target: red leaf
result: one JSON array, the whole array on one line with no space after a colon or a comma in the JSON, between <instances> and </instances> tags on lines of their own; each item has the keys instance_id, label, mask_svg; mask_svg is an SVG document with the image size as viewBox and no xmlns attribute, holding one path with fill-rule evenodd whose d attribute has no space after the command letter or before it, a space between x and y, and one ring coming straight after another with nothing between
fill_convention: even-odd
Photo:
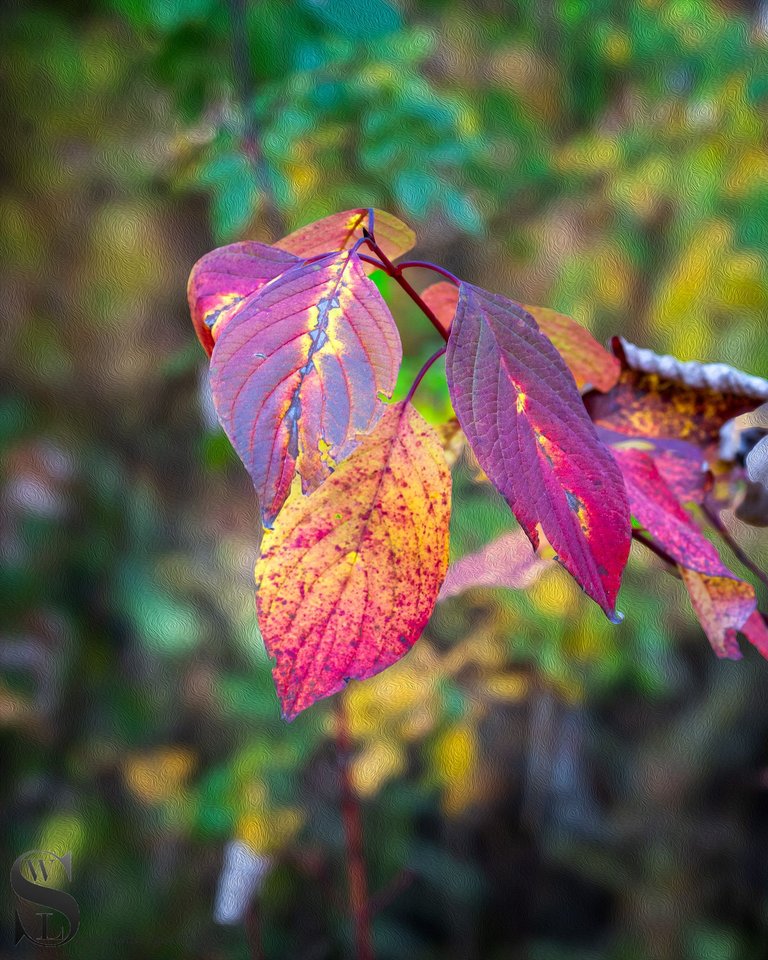
<instances>
[{"instance_id":1,"label":"red leaf","mask_svg":"<svg viewBox=\"0 0 768 960\"><path fill-rule=\"evenodd\" d=\"M709 475L702 451L692 445L681 442L674 447L662 447L657 443L653 444L652 456L660 474L679 502L684 503L688 502L702 504L709 485Z\"/></svg>"},{"instance_id":2,"label":"red leaf","mask_svg":"<svg viewBox=\"0 0 768 960\"><path fill-rule=\"evenodd\" d=\"M188 283L188 299L194 327L205 350L210 356L214 344L225 323L242 307L247 298L257 292L267 283L301 261L293 255L261 243L246 241L215 249L200 258L192 269Z\"/></svg>"},{"instance_id":3,"label":"red leaf","mask_svg":"<svg viewBox=\"0 0 768 960\"><path fill-rule=\"evenodd\" d=\"M384 411L377 393L392 394L401 360L401 345L395 322L374 284L366 277L356 254L342 253L290 270L263 290L230 319L215 344L210 374L214 402L221 422L252 478L261 503L263 522L269 527L286 499L295 473L301 476L304 493L312 491L355 446L359 435L370 431Z\"/></svg>"},{"instance_id":4,"label":"red leaf","mask_svg":"<svg viewBox=\"0 0 768 960\"><path fill-rule=\"evenodd\" d=\"M300 228L277 242L275 246L304 258L337 250L350 249L362 235L362 228L368 226L369 209L357 209L334 214ZM411 228L389 213L375 209L375 240L389 259L395 259L412 248L417 239Z\"/></svg>"},{"instance_id":5,"label":"red leaf","mask_svg":"<svg viewBox=\"0 0 768 960\"><path fill-rule=\"evenodd\" d=\"M477 587L502 587L512 589L524 589L534 583L548 565L533 549L529 540L520 528L503 535L477 551L466 555L459 560L451 564L439 595L440 601Z\"/></svg>"},{"instance_id":6,"label":"red leaf","mask_svg":"<svg viewBox=\"0 0 768 960\"><path fill-rule=\"evenodd\" d=\"M441 281L428 286L420 295L425 304L431 309L446 331L450 330L451 325L455 315L459 294L459 289L453 282Z\"/></svg>"},{"instance_id":7,"label":"red leaf","mask_svg":"<svg viewBox=\"0 0 768 960\"><path fill-rule=\"evenodd\" d=\"M587 329L568 316L547 308L525 305L524 309L533 316L542 332L551 340L571 371L578 387L581 391L593 388L602 391L609 391L618 381L621 369L619 359L599 344Z\"/></svg>"},{"instance_id":8,"label":"red leaf","mask_svg":"<svg viewBox=\"0 0 768 960\"><path fill-rule=\"evenodd\" d=\"M682 507L677 498L664 480L652 456L646 452L638 449L613 447L612 452L621 469L629 498L631 513L648 531L656 542L678 563L699 573L714 576L733 576L722 563L716 549L705 537L689 513Z\"/></svg>"},{"instance_id":9,"label":"red leaf","mask_svg":"<svg viewBox=\"0 0 768 960\"><path fill-rule=\"evenodd\" d=\"M274 676L285 719L290 719L316 701L339 691L351 677L362 681L399 660L418 639L432 611L447 566L451 479L437 436L411 404L390 405L376 427L318 490L308 497L292 497L263 541L263 553L256 566L257 598L260 625L269 655L276 658Z\"/></svg>"},{"instance_id":10,"label":"red leaf","mask_svg":"<svg viewBox=\"0 0 768 960\"><path fill-rule=\"evenodd\" d=\"M463 282L447 348L446 367L449 389L457 417L482 468L506 499L534 546L539 542L536 528L538 523L565 567L611 618L615 618L615 601L630 545L630 526L627 496L618 466L598 437L588 417L572 377L556 349L539 330L533 318L517 304Z\"/></svg>"},{"instance_id":11,"label":"red leaf","mask_svg":"<svg viewBox=\"0 0 768 960\"><path fill-rule=\"evenodd\" d=\"M726 576L708 576L681 566L680 571L698 619L718 657L736 660L741 658L736 632L754 628L750 618L757 607L754 588L749 584L735 578L733 574Z\"/></svg>"}]
</instances>

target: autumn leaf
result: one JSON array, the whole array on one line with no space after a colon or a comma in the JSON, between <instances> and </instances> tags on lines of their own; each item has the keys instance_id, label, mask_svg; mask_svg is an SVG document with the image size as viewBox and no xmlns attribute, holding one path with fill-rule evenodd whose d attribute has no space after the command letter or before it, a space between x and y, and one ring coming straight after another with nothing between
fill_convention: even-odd
<instances>
[{"instance_id":1,"label":"autumn leaf","mask_svg":"<svg viewBox=\"0 0 768 960\"><path fill-rule=\"evenodd\" d=\"M604 391L611 389L618 380L621 368L619 359L598 343L588 330L569 317L547 308L519 305L533 317L542 333L553 343L573 375L579 390L595 388ZM434 313L445 329L449 330L457 308L459 289L454 283L441 281L430 286L422 292L421 297Z\"/></svg>"},{"instance_id":2,"label":"autumn leaf","mask_svg":"<svg viewBox=\"0 0 768 960\"><path fill-rule=\"evenodd\" d=\"M334 214L300 228L277 242L274 246L303 258L331 252L350 249L362 235L362 229L369 224L369 209L355 209ZM376 241L389 259L395 259L412 248L417 240L410 227L389 213L374 209Z\"/></svg>"},{"instance_id":3,"label":"autumn leaf","mask_svg":"<svg viewBox=\"0 0 768 960\"><path fill-rule=\"evenodd\" d=\"M357 255L346 252L296 267L267 286L229 320L216 341L211 361L210 380L217 414L232 443L252 477L260 502L265 526L270 526L286 498L296 471L301 476L304 493L312 491L355 446L359 435L370 431L385 409L376 394L392 395L403 351L396 325L376 286L365 276Z\"/></svg>"},{"instance_id":4,"label":"autumn leaf","mask_svg":"<svg viewBox=\"0 0 768 960\"><path fill-rule=\"evenodd\" d=\"M730 572L724 566L715 547L704 536L691 515L687 512L664 479L653 457L647 451L623 447L612 447L612 452L621 469L629 498L631 513L650 534L656 543L676 562L699 573L714 576L730 576Z\"/></svg>"},{"instance_id":5,"label":"autumn leaf","mask_svg":"<svg viewBox=\"0 0 768 960\"><path fill-rule=\"evenodd\" d=\"M747 620L743 623L740 629L747 639L753 644L763 657L768 658L768 627L764 618L760 611L754 610Z\"/></svg>"},{"instance_id":6,"label":"autumn leaf","mask_svg":"<svg viewBox=\"0 0 768 960\"><path fill-rule=\"evenodd\" d=\"M226 322L243 306L248 297L257 293L266 283L302 261L291 254L257 242L245 241L215 249L198 260L191 271L188 283L188 298L193 324L203 346L210 357L215 340Z\"/></svg>"},{"instance_id":7,"label":"autumn leaf","mask_svg":"<svg viewBox=\"0 0 768 960\"><path fill-rule=\"evenodd\" d=\"M606 394L592 393L585 399L591 418L599 426L628 436L682 440L698 445L710 457L716 457L721 428L728 420L752 410L768 396L768 382L722 364L704 364L692 361L684 362L637 348L616 338L613 343L623 359L622 373L616 386Z\"/></svg>"},{"instance_id":8,"label":"autumn leaf","mask_svg":"<svg viewBox=\"0 0 768 960\"><path fill-rule=\"evenodd\" d=\"M547 308L524 305L524 309L533 316L542 332L549 338L563 358L574 377L579 390L596 389L602 391L610 390L618 380L621 368L618 358L599 344L587 329L568 316Z\"/></svg>"},{"instance_id":9,"label":"autumn leaf","mask_svg":"<svg viewBox=\"0 0 768 960\"><path fill-rule=\"evenodd\" d=\"M463 282L447 348L446 367L449 390L457 417L482 468L507 501L535 548L538 542L538 523L565 567L610 617L616 619L615 602L630 544L629 506L620 471L590 422L573 379L559 353L538 328L532 317L519 305Z\"/></svg>"},{"instance_id":10,"label":"autumn leaf","mask_svg":"<svg viewBox=\"0 0 768 960\"><path fill-rule=\"evenodd\" d=\"M736 632L744 630L756 608L756 597L754 588L749 584L738 579L732 574L728 576L711 576L680 566L681 575L690 597L692 605L699 621L717 655L722 658L741 659Z\"/></svg>"},{"instance_id":11,"label":"autumn leaf","mask_svg":"<svg viewBox=\"0 0 768 960\"><path fill-rule=\"evenodd\" d=\"M520 590L526 588L535 582L548 565L535 551L526 535L518 528L503 535L477 551L468 554L450 565L438 599L444 600L476 587L501 587Z\"/></svg>"},{"instance_id":12,"label":"autumn leaf","mask_svg":"<svg viewBox=\"0 0 768 960\"><path fill-rule=\"evenodd\" d=\"M420 295L422 301L429 307L440 322L445 331L449 331L455 314L459 295L459 288L452 282L441 281L428 286Z\"/></svg>"},{"instance_id":13,"label":"autumn leaf","mask_svg":"<svg viewBox=\"0 0 768 960\"><path fill-rule=\"evenodd\" d=\"M447 568L450 501L450 477L437 436L409 402L389 406L373 432L363 439L358 447L310 497L292 496L264 539L262 555L256 566L257 602L261 629L269 655L275 657L274 677L284 716L290 720L317 700L337 692L352 678L361 680L380 672L403 656L420 635L430 615Z\"/></svg>"}]
</instances>

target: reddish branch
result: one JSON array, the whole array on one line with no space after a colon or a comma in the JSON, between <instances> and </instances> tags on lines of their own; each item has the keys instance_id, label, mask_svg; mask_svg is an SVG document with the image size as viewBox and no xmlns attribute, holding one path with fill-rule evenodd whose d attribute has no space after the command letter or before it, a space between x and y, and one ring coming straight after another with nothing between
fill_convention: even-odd
<instances>
[{"instance_id":1,"label":"reddish branch","mask_svg":"<svg viewBox=\"0 0 768 960\"><path fill-rule=\"evenodd\" d=\"M448 333L433 311L423 300L419 294L402 274L403 265L396 265L392 263L367 230L363 229L365 241L379 260L379 264L393 280L398 283L404 291L427 317L444 340L448 340ZM411 265L428 266L432 269L432 265L422 264L421 262L411 262ZM366 259L363 255L362 259Z\"/></svg>"},{"instance_id":2,"label":"reddish branch","mask_svg":"<svg viewBox=\"0 0 768 960\"><path fill-rule=\"evenodd\" d=\"M352 748L345 709L344 696L337 698L336 723L336 738L340 777L341 811L345 838L350 910L354 928L354 937L356 949L356 960L374 960L371 932L371 910L363 846L363 834L361 810L351 782L349 764Z\"/></svg>"}]
</instances>

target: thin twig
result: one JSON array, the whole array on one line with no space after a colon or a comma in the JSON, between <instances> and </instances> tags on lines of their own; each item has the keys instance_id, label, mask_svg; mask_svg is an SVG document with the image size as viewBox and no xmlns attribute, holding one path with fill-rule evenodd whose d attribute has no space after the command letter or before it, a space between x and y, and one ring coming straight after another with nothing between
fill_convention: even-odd
<instances>
[{"instance_id":1,"label":"thin twig","mask_svg":"<svg viewBox=\"0 0 768 960\"><path fill-rule=\"evenodd\" d=\"M679 576L677 563L669 556L646 534L638 530L632 529L632 538L644 546L671 568L670 572Z\"/></svg>"},{"instance_id":2,"label":"thin twig","mask_svg":"<svg viewBox=\"0 0 768 960\"><path fill-rule=\"evenodd\" d=\"M248 45L247 0L228 0L230 19L230 30L233 70L243 122L242 143L243 151L253 165L257 186L263 197L263 218L271 234L277 238L285 233L285 224L272 188L268 165L262 149L254 114L253 102L256 89Z\"/></svg>"},{"instance_id":3,"label":"thin twig","mask_svg":"<svg viewBox=\"0 0 768 960\"><path fill-rule=\"evenodd\" d=\"M411 400L422 380L430 368L447 350L447 345L444 345L438 350L426 361L417 375L403 403L407 403Z\"/></svg>"},{"instance_id":4,"label":"thin twig","mask_svg":"<svg viewBox=\"0 0 768 960\"><path fill-rule=\"evenodd\" d=\"M337 699L336 722L336 741L340 776L341 810L346 846L346 863L348 878L350 912L353 925L356 950L356 960L374 960L371 932L371 910L363 845L363 831L360 805L351 783L349 763L352 748L343 694Z\"/></svg>"},{"instance_id":5,"label":"thin twig","mask_svg":"<svg viewBox=\"0 0 768 960\"><path fill-rule=\"evenodd\" d=\"M380 260L383 267L391 278L395 280L426 316L444 340L448 341L448 333L430 307L426 304L418 293L402 274L400 268L392 263L367 230L363 227L363 234L368 245Z\"/></svg>"},{"instance_id":6,"label":"thin twig","mask_svg":"<svg viewBox=\"0 0 768 960\"><path fill-rule=\"evenodd\" d=\"M734 539L720 517L708 504L704 503L702 507L705 516L711 525L725 541L737 559L761 581L768 588L768 574L756 565L754 561L748 556Z\"/></svg>"},{"instance_id":7,"label":"thin twig","mask_svg":"<svg viewBox=\"0 0 768 960\"><path fill-rule=\"evenodd\" d=\"M428 270L439 274L458 286L462 283L454 274L445 268L427 261L412 260L399 263L396 269L403 270L411 268L419 268Z\"/></svg>"}]
</instances>

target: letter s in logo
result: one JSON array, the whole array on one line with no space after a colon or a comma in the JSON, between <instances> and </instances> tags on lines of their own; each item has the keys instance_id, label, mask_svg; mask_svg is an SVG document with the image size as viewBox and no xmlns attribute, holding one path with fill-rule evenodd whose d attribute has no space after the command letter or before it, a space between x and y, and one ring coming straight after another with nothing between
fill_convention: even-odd
<instances>
[{"instance_id":1,"label":"letter s in logo","mask_svg":"<svg viewBox=\"0 0 768 960\"><path fill-rule=\"evenodd\" d=\"M52 875L54 870L58 873L62 867L67 881L72 879L71 852L63 856L43 851L30 851L17 858L12 867L10 877L12 889L17 899L16 920L16 944L25 936L38 946L60 946L72 939L78 930L80 918L79 906L75 898L53 885L55 879ZM66 924L60 922L62 914ZM27 874L31 879L24 875L24 867ZM54 919L54 912L59 915Z\"/></svg>"}]
</instances>

